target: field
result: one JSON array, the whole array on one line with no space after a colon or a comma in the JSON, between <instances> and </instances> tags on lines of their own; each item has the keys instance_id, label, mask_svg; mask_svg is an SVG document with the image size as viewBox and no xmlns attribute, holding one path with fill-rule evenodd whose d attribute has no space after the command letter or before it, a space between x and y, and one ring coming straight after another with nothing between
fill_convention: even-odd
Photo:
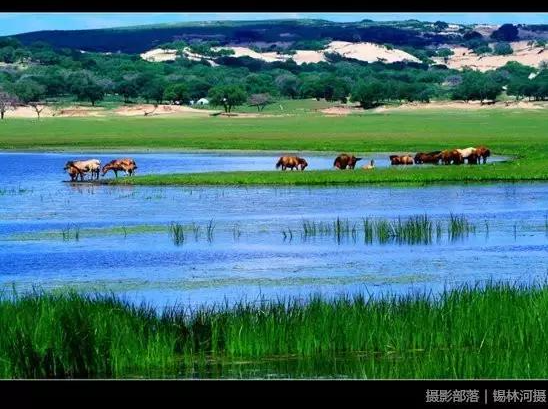
<instances>
[{"instance_id":1,"label":"field","mask_svg":"<svg viewBox=\"0 0 548 409\"><path fill-rule=\"evenodd\" d=\"M61 118L48 118L38 121L34 120L12 119L0 124L0 150L98 150L102 149L134 151L165 150L269 150L281 154L308 151L346 152L366 155L370 152L410 153L459 147L486 145L496 154L512 156L513 160L509 163L484 166L441 166L434 168L393 169L370 172L330 172L308 169L302 174L284 174L280 172L233 172L135 177L132 181L126 180L117 183L150 184L316 184L373 183L409 183L512 180L546 180L548 176L548 115L545 111L511 110L493 110L489 111L449 111L370 113L340 117L327 117L313 113L291 116L251 118Z\"/></svg>"},{"instance_id":2,"label":"field","mask_svg":"<svg viewBox=\"0 0 548 409\"><path fill-rule=\"evenodd\" d=\"M544 287L515 287L503 285L489 285L485 287L465 287L445 293L437 300L427 296L373 299L361 296L340 298L330 301L313 296L306 304L290 300L251 305L243 303L229 310L221 306L191 310L169 309L160 315L145 306L135 307L113 296L83 296L76 293L54 294L39 293L14 299L6 296L0 301L0 377L11 378L182 377L253 377L270 375L275 377L436 378L544 378L548 362L544 347L548 341L545 329L547 325L548 290Z\"/></svg>"}]
</instances>

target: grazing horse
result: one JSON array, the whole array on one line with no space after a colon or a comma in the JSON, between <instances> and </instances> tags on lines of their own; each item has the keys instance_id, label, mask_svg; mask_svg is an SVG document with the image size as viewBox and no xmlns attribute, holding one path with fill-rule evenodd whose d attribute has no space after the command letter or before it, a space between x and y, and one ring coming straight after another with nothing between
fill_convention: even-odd
<instances>
[{"instance_id":1,"label":"grazing horse","mask_svg":"<svg viewBox=\"0 0 548 409\"><path fill-rule=\"evenodd\" d=\"M334 162L333 166L339 169L355 169L356 163L361 160L362 160L362 158L358 158L352 155L344 154L339 154L341 155L337 156Z\"/></svg>"},{"instance_id":2,"label":"grazing horse","mask_svg":"<svg viewBox=\"0 0 548 409\"><path fill-rule=\"evenodd\" d=\"M299 165L302 172L308 165L307 161L303 158L295 156L283 156L279 158L279 159L276 165L277 170L281 166L284 172L288 167L292 170L296 169L299 170Z\"/></svg>"},{"instance_id":3,"label":"grazing horse","mask_svg":"<svg viewBox=\"0 0 548 409\"><path fill-rule=\"evenodd\" d=\"M478 156L478 161L479 163L479 158L482 158L483 160L483 164L485 164L487 159L487 157L491 156L491 150L484 146L481 146L476 148L476 152Z\"/></svg>"},{"instance_id":4,"label":"grazing horse","mask_svg":"<svg viewBox=\"0 0 548 409\"><path fill-rule=\"evenodd\" d=\"M467 159L470 155L478 153L476 152L476 148L472 147L468 147L470 148L462 149L456 149L461 155L463 159Z\"/></svg>"},{"instance_id":5,"label":"grazing horse","mask_svg":"<svg viewBox=\"0 0 548 409\"><path fill-rule=\"evenodd\" d=\"M467 158L468 164L478 164L479 162L479 155L478 157L477 153L471 153Z\"/></svg>"},{"instance_id":6,"label":"grazing horse","mask_svg":"<svg viewBox=\"0 0 548 409\"><path fill-rule=\"evenodd\" d=\"M464 159L463 159L461 154L460 153L457 149L452 149L454 150L445 150L441 152L441 156L442 162L446 165L448 165L452 163L455 164L460 164L464 163Z\"/></svg>"},{"instance_id":7,"label":"grazing horse","mask_svg":"<svg viewBox=\"0 0 548 409\"><path fill-rule=\"evenodd\" d=\"M79 175L82 182L84 177L84 172L72 165L72 162L67 162L67 163L64 168L65 171L67 171L71 178L71 182L73 182L77 181Z\"/></svg>"},{"instance_id":8,"label":"grazing horse","mask_svg":"<svg viewBox=\"0 0 548 409\"><path fill-rule=\"evenodd\" d=\"M91 159L83 161L68 161L66 164L64 169L67 170L73 167L77 169L80 174L82 181L83 179L83 174L88 173L86 172L91 172L91 179L93 179L95 175L97 180L99 179L100 167L101 162L97 159Z\"/></svg>"},{"instance_id":9,"label":"grazing horse","mask_svg":"<svg viewBox=\"0 0 548 409\"><path fill-rule=\"evenodd\" d=\"M132 176L137 168L135 161L131 158L124 158L122 159L116 159L111 161L105 165L102 169L102 177L111 169L115 174L116 179L118 171L124 171L127 175Z\"/></svg>"},{"instance_id":10,"label":"grazing horse","mask_svg":"<svg viewBox=\"0 0 548 409\"><path fill-rule=\"evenodd\" d=\"M389 156L391 163L391 165L411 165L414 163L413 158L409 155L397 156L399 155L391 155Z\"/></svg>"},{"instance_id":11,"label":"grazing horse","mask_svg":"<svg viewBox=\"0 0 548 409\"><path fill-rule=\"evenodd\" d=\"M441 151L436 151L432 152L426 153L421 152L416 154L414 158L414 160L415 164L419 164L430 163L438 164L441 159Z\"/></svg>"}]
</instances>

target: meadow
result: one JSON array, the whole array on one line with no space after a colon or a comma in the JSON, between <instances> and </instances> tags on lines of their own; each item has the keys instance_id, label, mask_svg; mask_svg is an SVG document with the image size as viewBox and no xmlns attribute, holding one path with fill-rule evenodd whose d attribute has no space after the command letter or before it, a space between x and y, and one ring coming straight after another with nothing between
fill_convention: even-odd
<instances>
[{"instance_id":1,"label":"meadow","mask_svg":"<svg viewBox=\"0 0 548 409\"><path fill-rule=\"evenodd\" d=\"M120 180L111 183L153 184L302 184L389 183L412 183L514 180L546 180L548 176L548 114L543 110L516 110L494 109L481 111L421 111L353 114L343 117L328 117L311 112L286 116L247 118L227 117L185 118L45 118L40 120L16 119L5 120L0 128L0 149L48 151L57 150L85 151L98 150L137 151L172 150L270 150L280 154L299 153L306 157L306 151L341 152L357 153L367 158L367 152L410 153L460 147L486 145L496 154L511 156L511 162L484 166L463 166L413 167L406 169L377 169L372 172L336 172L307 170L300 175L287 172L220 172L199 174L149 175L136 177L131 180Z\"/></svg>"},{"instance_id":2,"label":"meadow","mask_svg":"<svg viewBox=\"0 0 548 409\"><path fill-rule=\"evenodd\" d=\"M314 296L307 300L281 299L252 304L241 303L230 309L222 305L192 309L170 308L160 313L144 305L136 306L112 295L84 295L74 292L43 293L39 291L24 296L4 294L0 302L0 378L137 378L142 377L181 378L237 378L275 376L290 378L310 377L343 378L545 378L547 373L548 359L543 347L548 343L547 328L548 288L539 286L517 287L507 284L489 284L485 286L471 286L445 291L438 299L429 295L370 298L366 296L342 297L329 300Z\"/></svg>"}]
</instances>

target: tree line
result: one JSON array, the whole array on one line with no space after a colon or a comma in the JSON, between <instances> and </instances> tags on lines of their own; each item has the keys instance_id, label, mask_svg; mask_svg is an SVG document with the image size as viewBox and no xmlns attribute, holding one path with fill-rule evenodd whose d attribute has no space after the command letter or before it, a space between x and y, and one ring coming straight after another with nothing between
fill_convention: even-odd
<instances>
[{"instance_id":1,"label":"tree line","mask_svg":"<svg viewBox=\"0 0 548 409\"><path fill-rule=\"evenodd\" d=\"M518 99L526 98L540 100L548 99L548 82L546 66L536 69L512 61L499 69L483 73L470 70L458 71L449 69L445 66L433 66L417 63L366 63L341 57L334 58L327 62L297 65L293 60L269 63L244 57L236 58L224 54L213 60L227 63L213 67L208 60L194 61L182 56L171 62L147 62L138 55L90 53L69 49L54 49L49 44L38 42L25 47L14 38L1 38L0 44L0 112L3 118L5 111L18 104L33 105L39 117L41 106L46 102L71 100L96 105L108 95L117 95L125 103L140 101L157 104L166 103L188 104L192 100L208 97L213 105L222 106L228 113L236 106L247 103L261 110L269 103L278 98L311 98L345 102L349 100L359 102L362 107L369 108L388 101L418 101L427 102L433 99L494 100L504 91ZM440 49L438 55L448 55L448 50Z\"/></svg>"}]
</instances>

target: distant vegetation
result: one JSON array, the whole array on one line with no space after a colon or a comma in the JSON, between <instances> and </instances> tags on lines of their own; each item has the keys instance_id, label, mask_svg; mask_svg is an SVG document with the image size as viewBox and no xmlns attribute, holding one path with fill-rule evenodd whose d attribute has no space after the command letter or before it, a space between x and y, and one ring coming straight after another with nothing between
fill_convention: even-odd
<instances>
[{"instance_id":1,"label":"distant vegetation","mask_svg":"<svg viewBox=\"0 0 548 409\"><path fill-rule=\"evenodd\" d=\"M291 53L297 47L301 49L321 49L332 39L359 41L369 40L397 47L419 58L423 63L371 63L350 59L337 54L326 55L329 62L298 65L292 60L269 63L248 57L234 58L232 50L215 49L226 41L213 39L201 40L170 37L168 42L158 42L156 46L178 50L180 55L175 61L151 63L134 54L86 52L73 48L81 33L90 34L89 40L106 35L118 36L145 35L138 43L147 43L147 33L157 33L168 28L79 31L62 37L70 43L63 48L55 33L40 36L52 42L29 41L39 34L32 34L0 38L0 111L3 118L18 104L32 105L38 117L45 103L86 102L95 105L106 99L118 98L121 103L143 102L184 104L205 97L228 112L234 107L249 102L261 109L256 103L267 95L269 100L311 98L342 102L355 101L365 108L388 102L427 102L434 99L497 99L506 86L510 95L537 100L548 99L548 81L545 65L538 70L512 63L485 73L452 70L443 65L432 65L434 57L450 58L452 51L446 47L436 49L429 46L446 26L441 21L434 24L412 21L374 25L368 22L340 25L316 21L274 25L269 35L287 35L289 28L296 25L299 29L290 40L273 47L280 52ZM476 54L491 53L505 55L513 52L507 41L514 38L514 28L504 25L491 36L499 40L493 51L481 34L463 27L455 32L458 40L446 35L443 44L456 43L473 49ZM209 33L221 30L241 40L248 37L251 45L262 39L256 33L266 22L239 25L214 25L208 28ZM226 104L217 97L218 90L231 86L233 95L238 94L237 104ZM184 48L221 64L213 67L207 60L193 61L180 54ZM205 35L202 26L190 25L184 30L197 31ZM348 30L356 31L350 38L345 37ZM527 78L531 72L538 74L534 79ZM545 44L541 38L532 44Z\"/></svg>"}]
</instances>

